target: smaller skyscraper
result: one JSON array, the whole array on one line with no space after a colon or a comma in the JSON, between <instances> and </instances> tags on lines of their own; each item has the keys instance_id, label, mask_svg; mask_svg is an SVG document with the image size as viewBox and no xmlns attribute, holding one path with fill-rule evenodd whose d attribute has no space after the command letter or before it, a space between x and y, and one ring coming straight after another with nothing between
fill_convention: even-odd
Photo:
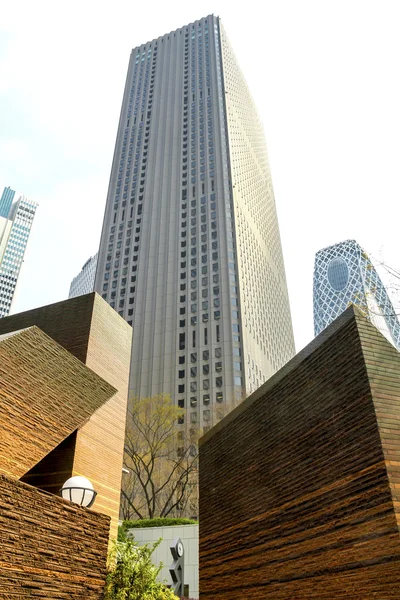
<instances>
[{"instance_id":1,"label":"smaller skyscraper","mask_svg":"<svg viewBox=\"0 0 400 600\"><path fill-rule=\"evenodd\" d=\"M400 350L400 325L395 310L387 292L377 272L367 254L355 240L347 240L318 251L315 258L313 292L314 330L316 336L324 329L351 304L358 305L369 319L396 348Z\"/></svg>"},{"instance_id":2,"label":"smaller skyscraper","mask_svg":"<svg viewBox=\"0 0 400 600\"><path fill-rule=\"evenodd\" d=\"M15 192L9 188L5 188L0 201L0 318L7 316L10 311L18 279L37 206L38 205L21 195L17 201L13 203Z\"/></svg>"},{"instance_id":3,"label":"smaller skyscraper","mask_svg":"<svg viewBox=\"0 0 400 600\"><path fill-rule=\"evenodd\" d=\"M5 187L3 191L3 193L0 199L0 217L2 217L7 218L14 198L15 193L14 189L13 191L10 187Z\"/></svg>"},{"instance_id":4,"label":"smaller skyscraper","mask_svg":"<svg viewBox=\"0 0 400 600\"><path fill-rule=\"evenodd\" d=\"M94 284L97 262L98 253L88 259L83 266L81 271L72 281L70 287L69 298L77 297L94 291Z\"/></svg>"}]
</instances>

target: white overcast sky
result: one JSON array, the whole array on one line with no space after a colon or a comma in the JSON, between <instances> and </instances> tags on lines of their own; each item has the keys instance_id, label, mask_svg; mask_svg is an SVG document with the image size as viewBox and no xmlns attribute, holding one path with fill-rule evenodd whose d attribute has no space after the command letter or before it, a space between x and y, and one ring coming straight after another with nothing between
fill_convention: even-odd
<instances>
[{"instance_id":1,"label":"white overcast sky","mask_svg":"<svg viewBox=\"0 0 400 600\"><path fill-rule=\"evenodd\" d=\"M71 279L77 274L88 257L97 251L126 72L131 48L209 14L220 15L264 122L281 233L297 351L313 338L312 301L313 256L319 248L354 237L367 251L399 269L400 129L400 4L399 0L272 0L179 2L175 1L91 1L0 0L0 188L11 186L39 203L13 312L17 312L67 298Z\"/></svg>"}]
</instances>

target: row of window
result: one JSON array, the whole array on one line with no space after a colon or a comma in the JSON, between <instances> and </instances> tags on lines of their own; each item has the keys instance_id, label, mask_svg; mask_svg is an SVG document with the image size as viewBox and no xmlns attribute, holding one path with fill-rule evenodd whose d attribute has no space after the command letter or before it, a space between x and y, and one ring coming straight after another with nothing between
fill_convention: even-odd
<instances>
[{"instance_id":1,"label":"row of window","mask_svg":"<svg viewBox=\"0 0 400 600\"><path fill-rule=\"evenodd\" d=\"M115 201L114 210L117 211L121 193L123 198L122 205L121 222L117 236L116 251L113 265L114 269L113 274L112 290L110 294L110 305L116 309L118 278L122 275L119 292L118 306L120 315L124 317L125 303L125 295L128 291L126 284L126 278L129 262L132 261L132 272L136 273L137 267L141 225L141 217L143 209L144 191L150 128L151 111L153 99L157 53L157 47L153 53L149 48L145 71L143 61L138 72L135 65L130 93L127 117L127 126L124 133L118 177L115 193ZM104 277L103 291L108 292L108 280L114 246L117 213L115 211L113 224L110 231L108 260ZM128 310L126 315L133 316L135 286L130 286L129 291ZM130 185L131 187L131 199L130 218L126 226L123 222L125 218L125 209ZM131 242L134 207L137 193L139 194L135 212L136 220L134 247L129 247ZM125 237L125 257L120 259L123 237ZM136 123L139 110L140 99L141 97L141 115L140 122ZM133 149L136 144L135 160L132 165ZM142 150L141 168L139 173L139 158ZM136 282L136 274L131 277L131 283ZM136 100L133 106L133 96L136 88ZM140 186L137 192L137 180L140 179ZM133 110L134 120L130 123ZM120 273L119 268L123 263L123 267ZM132 325L132 319L127 321ZM103 297L107 298L106 292Z\"/></svg>"}]
</instances>

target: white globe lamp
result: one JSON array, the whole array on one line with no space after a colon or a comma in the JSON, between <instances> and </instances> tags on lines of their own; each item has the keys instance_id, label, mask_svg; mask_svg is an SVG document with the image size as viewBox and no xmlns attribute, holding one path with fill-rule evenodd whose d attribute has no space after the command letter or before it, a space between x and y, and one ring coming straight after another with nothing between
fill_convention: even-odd
<instances>
[{"instance_id":1,"label":"white globe lamp","mask_svg":"<svg viewBox=\"0 0 400 600\"><path fill-rule=\"evenodd\" d=\"M95 500L97 493L94 489L92 484L86 477L80 476L73 476L64 483L61 489L61 496L65 499L76 504L89 508L92 506Z\"/></svg>"}]
</instances>

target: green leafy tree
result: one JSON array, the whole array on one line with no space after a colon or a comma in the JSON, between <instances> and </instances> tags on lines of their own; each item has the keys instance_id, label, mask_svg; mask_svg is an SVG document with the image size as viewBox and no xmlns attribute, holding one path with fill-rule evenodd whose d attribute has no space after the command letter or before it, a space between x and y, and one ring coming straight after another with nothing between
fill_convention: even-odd
<instances>
[{"instance_id":1,"label":"green leafy tree","mask_svg":"<svg viewBox=\"0 0 400 600\"><path fill-rule=\"evenodd\" d=\"M197 515L198 432L191 431L189 436L184 429L178 427L179 422L183 419L185 411L173 404L169 396L160 395L154 397L142 399L135 398L129 401L125 442L124 465L128 472L123 475L121 501L121 515L124 520L174 516Z\"/></svg>"},{"instance_id":2,"label":"green leafy tree","mask_svg":"<svg viewBox=\"0 0 400 600\"><path fill-rule=\"evenodd\" d=\"M157 577L162 567L154 565L151 560L151 555L161 540L152 545L140 546L132 540L124 542L115 542L110 551L108 563L108 571L105 589L105 600L180 600L164 584L157 581Z\"/></svg>"}]
</instances>

